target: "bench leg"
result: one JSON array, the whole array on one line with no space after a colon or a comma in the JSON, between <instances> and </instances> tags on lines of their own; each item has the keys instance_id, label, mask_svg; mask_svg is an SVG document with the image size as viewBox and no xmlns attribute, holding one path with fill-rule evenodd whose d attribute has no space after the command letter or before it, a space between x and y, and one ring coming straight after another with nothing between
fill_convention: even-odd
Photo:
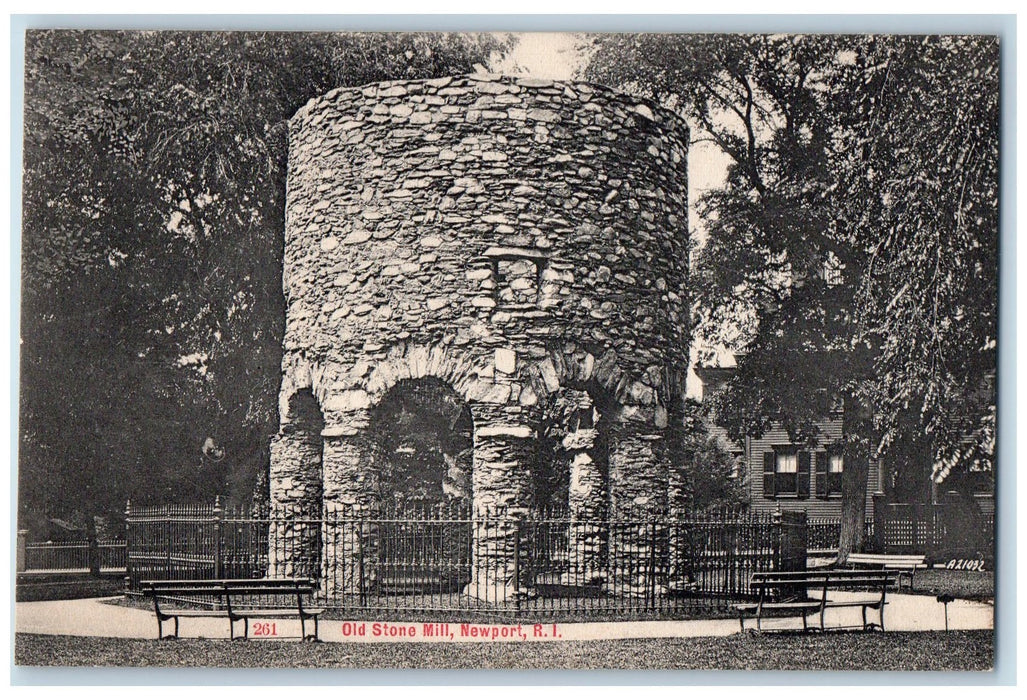
<instances>
[{"instance_id":1,"label":"bench leg","mask_svg":"<svg viewBox=\"0 0 1027 700\"><path fill-rule=\"evenodd\" d=\"M179 620L178 616L170 616L165 618L157 617L158 625L158 640L169 639L177 639L179 636ZM163 632L163 622L174 620L174 634L165 636Z\"/></svg>"},{"instance_id":2,"label":"bench leg","mask_svg":"<svg viewBox=\"0 0 1027 700\"><path fill-rule=\"evenodd\" d=\"M862 606L861 610L862 610L862 623L863 632L867 630L866 607L867 606Z\"/></svg>"},{"instance_id":3,"label":"bench leg","mask_svg":"<svg viewBox=\"0 0 1027 700\"><path fill-rule=\"evenodd\" d=\"M305 631L305 618L301 618L301 627L304 641L319 642L318 621L318 617L314 615L311 619L313 620L314 630L312 635L307 635Z\"/></svg>"}]
</instances>

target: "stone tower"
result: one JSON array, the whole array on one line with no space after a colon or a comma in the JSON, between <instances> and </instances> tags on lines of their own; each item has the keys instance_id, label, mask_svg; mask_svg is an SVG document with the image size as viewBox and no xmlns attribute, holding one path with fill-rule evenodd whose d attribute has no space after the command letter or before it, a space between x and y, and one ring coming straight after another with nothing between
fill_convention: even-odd
<instances>
[{"instance_id":1,"label":"stone tower","mask_svg":"<svg viewBox=\"0 0 1027 700\"><path fill-rule=\"evenodd\" d=\"M665 510L669 475L663 448L666 429L681 409L689 346L686 127L672 112L597 85L483 75L430 80L390 82L335 90L301 107L290 123L284 274L287 310L280 407L281 427L272 444L270 486L272 505L310 515L337 508L372 510L380 499L369 432L375 407L404 381L432 378L446 383L470 409L473 450L469 478L475 508L521 512L534 504L532 466L540 432L559 422L560 455L567 473L566 505L576 517L616 517L640 509ZM297 543L284 556L302 560L304 547L321 547L324 570L333 567L330 551L356 551L368 545L294 533ZM582 577L604 579L597 542L576 546ZM504 587L503 565L475 568L469 589ZM502 551L507 532L490 531L489 551ZM346 571L335 570L336 586L354 586Z\"/></svg>"}]
</instances>

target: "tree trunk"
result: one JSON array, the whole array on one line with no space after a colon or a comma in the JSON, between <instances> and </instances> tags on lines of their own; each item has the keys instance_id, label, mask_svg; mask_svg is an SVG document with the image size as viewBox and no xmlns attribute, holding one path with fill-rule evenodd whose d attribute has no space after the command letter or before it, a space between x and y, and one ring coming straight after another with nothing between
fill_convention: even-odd
<instances>
[{"instance_id":1,"label":"tree trunk","mask_svg":"<svg viewBox=\"0 0 1027 700\"><path fill-rule=\"evenodd\" d=\"M842 476L842 507L837 564L846 564L849 554L860 551L864 543L865 534L866 501L868 485L870 460L869 440L871 425L869 418L869 411L861 403L851 396L846 396L844 404L844 433L845 437L844 466Z\"/></svg>"},{"instance_id":2,"label":"tree trunk","mask_svg":"<svg viewBox=\"0 0 1027 700\"><path fill-rule=\"evenodd\" d=\"M869 456L866 449L852 450L846 449L842 484L842 503L841 524L837 564L845 564L850 553L860 551L864 543L865 532L866 500L869 471Z\"/></svg>"}]
</instances>

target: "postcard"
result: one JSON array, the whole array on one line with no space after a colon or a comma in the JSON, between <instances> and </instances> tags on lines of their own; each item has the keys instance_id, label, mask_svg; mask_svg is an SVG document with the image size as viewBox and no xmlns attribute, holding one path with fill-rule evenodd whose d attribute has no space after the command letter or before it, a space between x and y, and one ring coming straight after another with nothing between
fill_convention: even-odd
<instances>
[{"instance_id":1,"label":"postcard","mask_svg":"<svg viewBox=\"0 0 1027 700\"><path fill-rule=\"evenodd\" d=\"M15 664L21 666L514 669L988 671L994 667L1000 100L1000 40L991 34L331 32L29 29L24 38L20 371Z\"/></svg>"}]
</instances>

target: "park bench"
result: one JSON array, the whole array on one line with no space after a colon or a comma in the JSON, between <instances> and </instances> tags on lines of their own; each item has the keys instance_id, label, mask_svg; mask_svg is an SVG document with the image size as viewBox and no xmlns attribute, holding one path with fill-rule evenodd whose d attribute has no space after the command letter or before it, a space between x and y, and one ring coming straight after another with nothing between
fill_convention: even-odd
<instances>
[{"instance_id":1,"label":"park bench","mask_svg":"<svg viewBox=\"0 0 1027 700\"><path fill-rule=\"evenodd\" d=\"M884 611L886 593L889 586L894 584L898 573L891 571L834 570L815 570L813 571L761 572L753 573L750 580L750 588L759 595L756 602L736 604L741 628L744 633L746 617L755 617L757 630L762 630L762 619L766 616L788 614L801 616L804 631L808 631L807 615L819 614L821 632L825 627L825 613L827 609L850 608L862 608L863 631L874 628L884 629ZM829 598L829 593L842 590L858 590L865 594L847 599ZM879 610L879 623L867 622L867 609Z\"/></svg>"},{"instance_id":2,"label":"park bench","mask_svg":"<svg viewBox=\"0 0 1027 700\"><path fill-rule=\"evenodd\" d=\"M310 579L218 579L214 580L181 580L145 581L140 584L143 594L152 598L158 623L158 639L177 638L179 634L179 618L190 617L200 618L223 617L229 619L230 639L249 639L249 619L271 619L298 618L301 625L301 635L304 640L318 641L318 616L324 612L323 608L312 608L304 605L303 598L312 594L316 587ZM162 599L168 602L201 606L166 610L161 604ZM163 623L174 619L174 634L164 637ZM238 620L243 622L243 637L235 637L235 624ZM313 620L313 633L308 635L306 625L308 620ZM280 602L284 599L292 601L293 596L296 602L285 605ZM254 606L254 599L260 599L261 606ZM270 605L266 603L268 597L276 601Z\"/></svg>"},{"instance_id":3,"label":"park bench","mask_svg":"<svg viewBox=\"0 0 1027 700\"><path fill-rule=\"evenodd\" d=\"M892 570L898 572L897 588L901 588L901 580L903 575L908 576L909 588L912 589L913 577L917 569L926 568L925 555L879 554L873 554L851 553L847 559L847 566L856 569L863 568Z\"/></svg>"}]
</instances>

